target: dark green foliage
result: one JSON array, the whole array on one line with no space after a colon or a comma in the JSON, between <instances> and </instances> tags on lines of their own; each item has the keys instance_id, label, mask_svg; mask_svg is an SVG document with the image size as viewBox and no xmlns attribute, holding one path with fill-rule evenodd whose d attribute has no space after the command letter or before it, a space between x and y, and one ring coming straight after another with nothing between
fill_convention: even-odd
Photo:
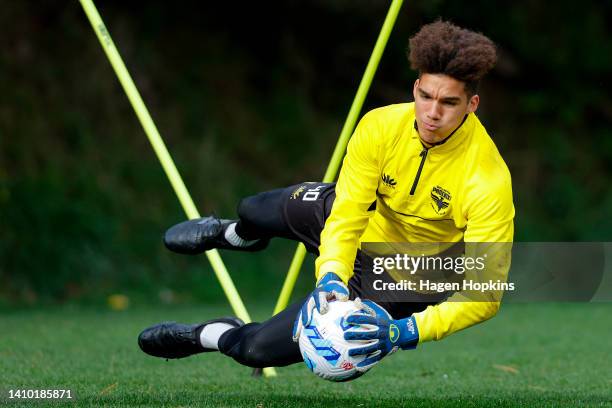
<instances>
[{"instance_id":1,"label":"dark green foliage","mask_svg":"<svg viewBox=\"0 0 612 408\"><path fill-rule=\"evenodd\" d=\"M7 304L71 300L94 301L113 292L126 292L134 299L158 302L158 292L174 293L174 300L221 301L223 296L204 257L183 258L164 252L160 238L165 228L185 217L134 114L77 2L8 2L0 15L3 45L0 49L0 302ZM184 2L179 6L160 1L141 3L100 1L98 7L201 212L231 216L239 197L265 189L321 178L386 12L387 2L279 2L275 4L246 3L237 9L219 2ZM405 4L382 61L364 109L409 100L413 74L404 57L408 39L422 24L441 16L489 35L500 48L500 64L482 84L480 117L496 141L513 174L517 240L610 240L612 199L610 180L612 107L606 89L612 70L612 43L607 22L610 2L569 3L515 2L503 5L482 1L460 3L443 0ZM272 281L280 285L292 253L292 244L275 243L267 253L247 256L224 254L239 289L247 297L256 296ZM312 284L312 263L307 262L300 283L302 289Z\"/></svg>"}]
</instances>

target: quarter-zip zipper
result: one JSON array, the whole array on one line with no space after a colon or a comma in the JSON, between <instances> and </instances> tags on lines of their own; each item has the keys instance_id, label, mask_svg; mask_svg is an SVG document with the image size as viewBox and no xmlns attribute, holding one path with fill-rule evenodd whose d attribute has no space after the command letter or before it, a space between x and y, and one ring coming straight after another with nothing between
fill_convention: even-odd
<instances>
[{"instance_id":1,"label":"quarter-zip zipper","mask_svg":"<svg viewBox=\"0 0 612 408\"><path fill-rule=\"evenodd\" d=\"M419 181L421 174L428 152L428 148L423 145L423 149L420 154L421 160L420 164L418 169L412 186L410 191L410 195L413 196ZM450 137L454 135L460 127L464 124L468 117L467 113L463 119L459 126L452 131L449 136L448 136L442 141L434 144L430 147L435 147L443 144L447 142L450 138ZM418 133L418 127L415 119L414 126L415 129Z\"/></svg>"},{"instance_id":2,"label":"quarter-zip zipper","mask_svg":"<svg viewBox=\"0 0 612 408\"><path fill-rule=\"evenodd\" d=\"M420 154L421 158L421 161L418 169L412 186L410 192L410 196L414 195L416 188L418 184L423 167L427 156L428 150L427 148L423 148L423 149Z\"/></svg>"}]
</instances>

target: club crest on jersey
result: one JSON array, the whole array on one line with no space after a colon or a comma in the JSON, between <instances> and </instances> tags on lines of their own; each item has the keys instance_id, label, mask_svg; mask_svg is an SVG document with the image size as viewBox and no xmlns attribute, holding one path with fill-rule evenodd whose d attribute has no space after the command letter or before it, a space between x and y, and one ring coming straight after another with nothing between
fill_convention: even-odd
<instances>
[{"instance_id":1,"label":"club crest on jersey","mask_svg":"<svg viewBox=\"0 0 612 408\"><path fill-rule=\"evenodd\" d=\"M381 176L383 183L384 184L389 187L394 188L397 184L397 183L390 175L386 174L383 173L382 178Z\"/></svg>"},{"instance_id":2,"label":"club crest on jersey","mask_svg":"<svg viewBox=\"0 0 612 408\"><path fill-rule=\"evenodd\" d=\"M434 210L437 214L445 214L450 204L450 201L452 197L449 191L439 186L434 186L431 192L432 201L431 205Z\"/></svg>"}]
</instances>

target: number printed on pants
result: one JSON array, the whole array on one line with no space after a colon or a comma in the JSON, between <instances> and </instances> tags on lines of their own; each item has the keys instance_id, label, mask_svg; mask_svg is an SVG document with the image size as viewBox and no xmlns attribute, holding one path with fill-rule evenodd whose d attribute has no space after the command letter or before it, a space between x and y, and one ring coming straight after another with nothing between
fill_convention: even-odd
<instances>
[{"instance_id":1,"label":"number printed on pants","mask_svg":"<svg viewBox=\"0 0 612 408\"><path fill-rule=\"evenodd\" d=\"M304 201L315 201L318 199L320 192L321 189L325 187L326 186L320 185L315 188L311 189L308 189L301 199Z\"/></svg>"}]
</instances>

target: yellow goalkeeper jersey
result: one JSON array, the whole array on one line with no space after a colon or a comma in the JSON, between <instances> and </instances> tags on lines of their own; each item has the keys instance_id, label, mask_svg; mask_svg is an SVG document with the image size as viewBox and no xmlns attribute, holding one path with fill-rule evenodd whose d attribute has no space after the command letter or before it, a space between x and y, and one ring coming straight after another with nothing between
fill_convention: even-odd
<instances>
[{"instance_id":1,"label":"yellow goalkeeper jersey","mask_svg":"<svg viewBox=\"0 0 612 408\"><path fill-rule=\"evenodd\" d=\"M370 111L361 119L348 146L336 187L336 199L321 235L320 255L316 261L316 278L328 272L336 272L346 283L351 278L357 250L362 242L405 242L409 243L432 242L512 242L514 213L510 174L498 150L475 114L469 114L458 128L441 144L426 149L421 142L415 123L414 102L387 106ZM499 302L448 301L451 299L415 314L421 342L441 339L447 335L492 317L499 309ZM509 256L502 266L501 276L506 279L509 266ZM372 202L376 202L376 210L368 212Z\"/></svg>"}]
</instances>

